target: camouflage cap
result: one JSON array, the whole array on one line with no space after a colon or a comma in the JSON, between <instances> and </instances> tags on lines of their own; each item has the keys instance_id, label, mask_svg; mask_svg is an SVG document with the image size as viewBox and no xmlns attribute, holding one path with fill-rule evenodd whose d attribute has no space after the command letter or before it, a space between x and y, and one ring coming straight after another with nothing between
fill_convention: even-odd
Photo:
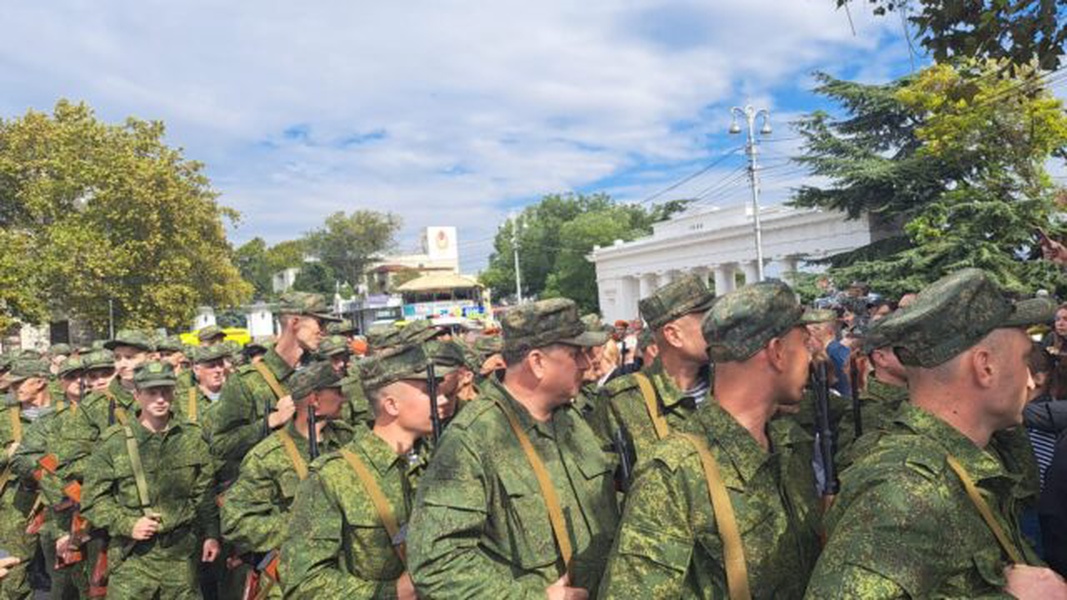
<instances>
[{"instance_id":1,"label":"camouflage cap","mask_svg":"<svg viewBox=\"0 0 1067 600\"><path fill-rule=\"evenodd\" d=\"M163 352L184 352L184 345L179 337L175 336L169 336L163 338L157 342L156 347L157 350Z\"/></svg>"},{"instance_id":2,"label":"camouflage cap","mask_svg":"<svg viewBox=\"0 0 1067 600\"><path fill-rule=\"evenodd\" d=\"M332 335L349 335L357 333L358 328L356 326L352 321L346 319L335 323L330 323L327 327L327 332Z\"/></svg>"},{"instance_id":3,"label":"camouflage cap","mask_svg":"<svg viewBox=\"0 0 1067 600\"><path fill-rule=\"evenodd\" d=\"M50 364L48 361L37 359L19 359L14 362L8 375L8 379L10 383L17 383L30 378L42 378L47 379L51 377Z\"/></svg>"},{"instance_id":4,"label":"camouflage cap","mask_svg":"<svg viewBox=\"0 0 1067 600\"><path fill-rule=\"evenodd\" d=\"M399 329L399 343L405 345L420 344L431 340L446 332L434 326L430 320L423 319L414 321Z\"/></svg>"},{"instance_id":5,"label":"camouflage cap","mask_svg":"<svg viewBox=\"0 0 1067 600\"><path fill-rule=\"evenodd\" d=\"M211 362L231 356L231 349L222 344L214 344L214 345L202 347L196 349L193 357L195 364L201 364Z\"/></svg>"},{"instance_id":6,"label":"camouflage cap","mask_svg":"<svg viewBox=\"0 0 1067 600\"><path fill-rule=\"evenodd\" d=\"M562 298L554 298L520 305L510 309L503 317L502 322L504 352L533 349L555 344L562 344L587 347L600 346L607 342L608 334L601 332L588 332L579 318L577 306L573 300Z\"/></svg>"},{"instance_id":7,"label":"camouflage cap","mask_svg":"<svg viewBox=\"0 0 1067 600\"><path fill-rule=\"evenodd\" d=\"M155 345L151 337L142 331L134 330L120 330L113 339L109 340L103 344L104 349L113 350L119 346L128 346L137 348L149 352L155 351Z\"/></svg>"},{"instance_id":8,"label":"camouflage cap","mask_svg":"<svg viewBox=\"0 0 1067 600\"><path fill-rule=\"evenodd\" d=\"M378 350L396 345L399 341L400 328L392 324L375 325L367 332L367 341L372 350Z\"/></svg>"},{"instance_id":9,"label":"camouflage cap","mask_svg":"<svg viewBox=\"0 0 1067 600\"><path fill-rule=\"evenodd\" d=\"M984 270L969 268L947 275L920 292L913 303L880 321L879 326L903 364L927 368L936 367L971 347L995 329L1027 326L1052 320L1057 306L1047 298L1036 298L1013 303Z\"/></svg>"},{"instance_id":10,"label":"camouflage cap","mask_svg":"<svg viewBox=\"0 0 1067 600\"><path fill-rule=\"evenodd\" d=\"M689 314L708 310L716 299L701 278L691 274L687 274L653 292L650 296L640 300L638 304L640 314L651 329L658 329L670 322Z\"/></svg>"},{"instance_id":11,"label":"camouflage cap","mask_svg":"<svg viewBox=\"0 0 1067 600\"><path fill-rule=\"evenodd\" d=\"M200 329L197 333L197 338L202 343L212 340L225 338L226 334L222 329L215 325L210 325Z\"/></svg>"},{"instance_id":12,"label":"camouflage cap","mask_svg":"<svg viewBox=\"0 0 1067 600\"><path fill-rule=\"evenodd\" d=\"M753 356L774 338L782 336L795 326L832 320L836 317L832 311L808 310L799 304L793 290L785 283L778 281L766 281L744 286L719 297L702 321L702 330L708 349L709 358L715 362L743 361Z\"/></svg>"},{"instance_id":13,"label":"camouflage cap","mask_svg":"<svg viewBox=\"0 0 1067 600\"><path fill-rule=\"evenodd\" d=\"M614 331L614 327L603 323L599 315L591 313L581 317L581 321L588 331L597 332L606 332L610 333Z\"/></svg>"},{"instance_id":14,"label":"camouflage cap","mask_svg":"<svg viewBox=\"0 0 1067 600\"><path fill-rule=\"evenodd\" d=\"M860 341L860 351L866 355L874 351L891 345L890 340L886 334L887 329L882 326L886 318L882 318L871 322L865 326L860 326L854 327L851 333L852 337Z\"/></svg>"},{"instance_id":15,"label":"camouflage cap","mask_svg":"<svg viewBox=\"0 0 1067 600\"><path fill-rule=\"evenodd\" d=\"M107 340L95 340L91 343L90 348L92 350L99 350L106 349Z\"/></svg>"},{"instance_id":16,"label":"camouflage cap","mask_svg":"<svg viewBox=\"0 0 1067 600\"><path fill-rule=\"evenodd\" d=\"M466 365L466 356L462 345L455 341L431 341L426 343L422 346L426 354L431 357L434 363L436 375L445 374Z\"/></svg>"},{"instance_id":17,"label":"camouflage cap","mask_svg":"<svg viewBox=\"0 0 1067 600\"><path fill-rule=\"evenodd\" d=\"M331 308L327 303L322 295L313 293L289 291L283 294L279 299L278 313L285 314L310 315L329 322L340 322L340 318L332 314Z\"/></svg>"},{"instance_id":18,"label":"camouflage cap","mask_svg":"<svg viewBox=\"0 0 1067 600\"><path fill-rule=\"evenodd\" d=\"M56 373L59 378L68 377L77 375L85 369L83 361L80 357L68 357L61 362Z\"/></svg>"},{"instance_id":19,"label":"camouflage cap","mask_svg":"<svg viewBox=\"0 0 1067 600\"><path fill-rule=\"evenodd\" d=\"M320 360L313 362L293 374L288 381L289 392L294 400L303 400L315 392L330 388L340 388L342 384L342 379L334 370L329 362Z\"/></svg>"},{"instance_id":20,"label":"camouflage cap","mask_svg":"<svg viewBox=\"0 0 1067 600\"><path fill-rule=\"evenodd\" d=\"M503 348L503 340L498 336L485 336L477 339L474 345L474 350L484 358L492 355L501 353Z\"/></svg>"},{"instance_id":21,"label":"camouflage cap","mask_svg":"<svg viewBox=\"0 0 1067 600\"><path fill-rule=\"evenodd\" d=\"M48 351L51 356L64 356L68 355L72 353L72 349L70 345L65 343L58 343L52 345Z\"/></svg>"},{"instance_id":22,"label":"camouflage cap","mask_svg":"<svg viewBox=\"0 0 1067 600\"><path fill-rule=\"evenodd\" d=\"M86 370L97 369L115 369L113 353L109 350L103 349L94 350L85 355L81 358L83 365Z\"/></svg>"},{"instance_id":23,"label":"camouflage cap","mask_svg":"<svg viewBox=\"0 0 1067 600\"><path fill-rule=\"evenodd\" d=\"M329 357L344 354L350 354L351 351L348 345L348 339L341 335L330 335L321 340L317 350L317 354L323 357Z\"/></svg>"},{"instance_id":24,"label":"camouflage cap","mask_svg":"<svg viewBox=\"0 0 1067 600\"><path fill-rule=\"evenodd\" d=\"M177 379L172 366L169 363L160 361L148 361L137 367L134 372L133 381L135 388L140 390L159 387L174 387L177 383Z\"/></svg>"},{"instance_id":25,"label":"camouflage cap","mask_svg":"<svg viewBox=\"0 0 1067 600\"><path fill-rule=\"evenodd\" d=\"M41 359L43 354L33 349L21 349L16 355L16 359Z\"/></svg>"},{"instance_id":26,"label":"camouflage cap","mask_svg":"<svg viewBox=\"0 0 1067 600\"><path fill-rule=\"evenodd\" d=\"M416 344L399 347L394 350L364 360L359 363L359 374L362 386L365 392L370 392L381 388L392 383L403 380L424 380L427 375L427 366L431 359L424 346ZM435 374L439 379L452 370L446 367L438 368L435 361Z\"/></svg>"}]
</instances>

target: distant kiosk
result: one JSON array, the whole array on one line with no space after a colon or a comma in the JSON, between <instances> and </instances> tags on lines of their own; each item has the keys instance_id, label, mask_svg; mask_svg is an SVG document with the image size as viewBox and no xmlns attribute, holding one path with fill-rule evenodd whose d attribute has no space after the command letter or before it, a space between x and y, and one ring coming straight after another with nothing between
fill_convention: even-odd
<instances>
[{"instance_id":1,"label":"distant kiosk","mask_svg":"<svg viewBox=\"0 0 1067 600\"><path fill-rule=\"evenodd\" d=\"M416 278L397 287L396 291L403 297L402 311L404 320L430 319L437 323L448 324L460 319L481 319L488 313L488 307L483 286L474 279L451 273L433 273Z\"/></svg>"}]
</instances>

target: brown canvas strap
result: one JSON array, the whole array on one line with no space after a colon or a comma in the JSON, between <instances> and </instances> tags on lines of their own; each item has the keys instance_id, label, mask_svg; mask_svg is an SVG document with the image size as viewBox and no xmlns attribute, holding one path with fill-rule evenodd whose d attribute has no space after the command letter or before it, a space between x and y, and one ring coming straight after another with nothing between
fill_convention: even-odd
<instances>
[{"instance_id":1,"label":"brown canvas strap","mask_svg":"<svg viewBox=\"0 0 1067 600\"><path fill-rule=\"evenodd\" d=\"M682 437L687 440L697 451L701 461L718 531L723 543L724 559L728 591L730 600L749 600L751 596L747 568L742 541L733 507L716 460L703 439L693 434L683 433Z\"/></svg>"},{"instance_id":2,"label":"brown canvas strap","mask_svg":"<svg viewBox=\"0 0 1067 600\"><path fill-rule=\"evenodd\" d=\"M948 455L946 459L950 468L954 471L961 481L969 498L1013 564L1026 564L1016 547L1011 541L999 523L995 518L989 506L981 496L973 480L959 462L952 455Z\"/></svg>"},{"instance_id":3,"label":"brown canvas strap","mask_svg":"<svg viewBox=\"0 0 1067 600\"><path fill-rule=\"evenodd\" d=\"M8 412L12 431L12 435L14 442L21 443L23 434L21 418L21 404L14 404Z\"/></svg>"},{"instance_id":4,"label":"brown canvas strap","mask_svg":"<svg viewBox=\"0 0 1067 600\"><path fill-rule=\"evenodd\" d=\"M355 472L372 502L380 520L390 538L393 548L401 562L406 565L406 544L400 538L400 528L388 499L367 467L357 454L343 447L339 452Z\"/></svg>"},{"instance_id":5,"label":"brown canvas strap","mask_svg":"<svg viewBox=\"0 0 1067 600\"><path fill-rule=\"evenodd\" d=\"M141 509L145 516L151 516L149 493L148 487L138 445L130 426L124 425L125 438L127 451L134 477L139 501L141 505Z\"/></svg>"},{"instance_id":6,"label":"brown canvas strap","mask_svg":"<svg viewBox=\"0 0 1067 600\"><path fill-rule=\"evenodd\" d=\"M514 412L497 398L496 403L504 413L536 477L548 514L553 533L564 564L565 571L569 570L573 553L571 542L564 520L562 508L548 472L532 443L523 430Z\"/></svg>"},{"instance_id":7,"label":"brown canvas strap","mask_svg":"<svg viewBox=\"0 0 1067 600\"><path fill-rule=\"evenodd\" d=\"M308 475L308 468L306 463L300 454L294 441L291 435L284 428L277 430L276 434L279 438L282 444L283 449L291 462L301 482L306 479Z\"/></svg>"},{"instance_id":8,"label":"brown canvas strap","mask_svg":"<svg viewBox=\"0 0 1067 600\"><path fill-rule=\"evenodd\" d=\"M279 399L287 395L287 393L268 366L261 361L257 361L252 363L253 368L262 376L275 395L277 399Z\"/></svg>"},{"instance_id":9,"label":"brown canvas strap","mask_svg":"<svg viewBox=\"0 0 1067 600\"><path fill-rule=\"evenodd\" d=\"M195 386L189 388L187 400L187 417L190 422L196 423L198 418L197 391Z\"/></svg>"},{"instance_id":10,"label":"brown canvas strap","mask_svg":"<svg viewBox=\"0 0 1067 600\"><path fill-rule=\"evenodd\" d=\"M657 395L651 382L645 374L639 372L634 374L636 380L639 388L644 399L647 410L655 431L657 439L661 440L668 436L670 432L670 428L663 415L660 413Z\"/></svg>"}]
</instances>

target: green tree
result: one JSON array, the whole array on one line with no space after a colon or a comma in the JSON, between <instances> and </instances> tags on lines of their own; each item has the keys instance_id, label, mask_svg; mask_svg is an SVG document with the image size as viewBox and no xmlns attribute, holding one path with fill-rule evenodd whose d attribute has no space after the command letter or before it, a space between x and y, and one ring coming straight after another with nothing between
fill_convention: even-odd
<instances>
[{"instance_id":1,"label":"green tree","mask_svg":"<svg viewBox=\"0 0 1067 600\"><path fill-rule=\"evenodd\" d=\"M513 229L519 222L517 239L520 250L520 266L524 297L547 295L569 297L580 301L584 310L595 310L597 306L594 268L585 258L595 244L606 245L617 239L631 240L651 232L651 224L683 209L687 201L672 201L648 208L638 205L618 205L607 194L553 194L545 196L537 203L526 207L515 219L506 220L498 229L487 268L480 276L481 282L492 289L495 298L515 296L515 278L513 254Z\"/></svg>"},{"instance_id":2,"label":"green tree","mask_svg":"<svg viewBox=\"0 0 1067 600\"><path fill-rule=\"evenodd\" d=\"M876 15L886 15L892 11L905 11L908 20L916 27L919 40L938 62L961 58L978 58L1009 59L1016 64L1027 64L1036 59L1043 69L1055 69L1060 65L1067 33L1067 17L1062 0L867 0ZM835 0L839 8L855 0Z\"/></svg>"},{"instance_id":3,"label":"green tree","mask_svg":"<svg viewBox=\"0 0 1067 600\"><path fill-rule=\"evenodd\" d=\"M832 273L841 281L863 279L890 295L914 291L950 271L970 266L987 269L1006 287L1018 292L1031 292L1040 287L1057 288L1067 283L1060 269L1035 259L1036 228L1059 229L1053 218L1057 189L1045 169L1049 157L1067 143L1067 121L1061 103L1049 93L1035 67L1009 67L1006 61L969 61L957 67L942 64L931 67L914 76L884 85L868 85L839 81L822 74L817 92L841 103L849 116L837 120L819 111L798 123L807 140L799 162L832 182L826 186L806 186L797 191L795 205L845 210L853 219L867 210L876 222L890 221L902 226L903 233L831 259Z\"/></svg>"},{"instance_id":4,"label":"green tree","mask_svg":"<svg viewBox=\"0 0 1067 600\"><path fill-rule=\"evenodd\" d=\"M395 237L401 225L401 220L397 215L369 210L357 210L348 215L338 212L328 216L323 227L309 233L305 238L307 250L321 261L340 281L355 285L360 281L367 266L375 255L395 247Z\"/></svg>"},{"instance_id":5,"label":"green tree","mask_svg":"<svg viewBox=\"0 0 1067 600\"><path fill-rule=\"evenodd\" d=\"M338 281L335 271L331 267L320 261L309 261L302 265L293 283L293 289L297 291L310 292L322 294L328 299L332 299L335 292Z\"/></svg>"},{"instance_id":6,"label":"green tree","mask_svg":"<svg viewBox=\"0 0 1067 600\"><path fill-rule=\"evenodd\" d=\"M241 279L224 232L223 219L236 220L236 211L220 206L201 163L185 159L181 150L165 146L163 123L129 118L121 126L100 122L88 106L60 100L51 115L31 110L21 117L0 121L0 260L5 280L0 296L0 326L14 319L39 322L54 311L85 319L101 331L108 321L108 300L113 300L118 326L163 326L174 330L185 326L199 304L230 306L246 300L253 288Z\"/></svg>"},{"instance_id":7,"label":"green tree","mask_svg":"<svg viewBox=\"0 0 1067 600\"><path fill-rule=\"evenodd\" d=\"M272 280L273 272L267 256L267 244L262 238L256 237L236 249L234 256L234 261L243 279L254 287L254 297L261 300L269 298L272 292Z\"/></svg>"}]
</instances>

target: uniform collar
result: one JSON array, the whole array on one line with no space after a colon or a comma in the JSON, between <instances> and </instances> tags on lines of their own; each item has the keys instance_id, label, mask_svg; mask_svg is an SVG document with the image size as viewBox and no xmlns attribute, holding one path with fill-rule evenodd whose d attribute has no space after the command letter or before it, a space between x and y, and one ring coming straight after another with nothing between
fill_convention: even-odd
<instances>
[{"instance_id":1,"label":"uniform collar","mask_svg":"<svg viewBox=\"0 0 1067 600\"><path fill-rule=\"evenodd\" d=\"M526 408L514 398L502 383L492 379L487 379L488 385L483 387L488 399L498 399L515 414L522 430L527 433L531 430L536 430L539 434L553 439L562 432L560 428L564 421L556 418L567 405L562 405L553 410L550 420L543 423L535 420Z\"/></svg>"},{"instance_id":2,"label":"uniform collar","mask_svg":"<svg viewBox=\"0 0 1067 600\"><path fill-rule=\"evenodd\" d=\"M661 358L657 355L650 366L642 371L650 380L656 389L660 400L665 408L670 408L689 398L685 390L679 390L673 379L664 369ZM706 368L701 368L699 378L707 378L708 372ZM711 391L709 385L705 394Z\"/></svg>"},{"instance_id":3,"label":"uniform collar","mask_svg":"<svg viewBox=\"0 0 1067 600\"><path fill-rule=\"evenodd\" d=\"M374 469L381 475L385 475L392 469L401 464L406 464L407 460L405 456L397 453L388 443L377 435L369 428L361 428L353 438L352 443L369 461Z\"/></svg>"},{"instance_id":4,"label":"uniform collar","mask_svg":"<svg viewBox=\"0 0 1067 600\"><path fill-rule=\"evenodd\" d=\"M766 462L776 457L780 440L772 439L772 448L770 452L764 450L748 431L729 413L716 402L710 400L696 414L705 431L709 443L719 446L725 453L743 482L751 480Z\"/></svg>"},{"instance_id":5,"label":"uniform collar","mask_svg":"<svg viewBox=\"0 0 1067 600\"><path fill-rule=\"evenodd\" d=\"M296 370L291 366L276 352L272 347L261 359L271 371L279 381L283 381Z\"/></svg>"},{"instance_id":6,"label":"uniform collar","mask_svg":"<svg viewBox=\"0 0 1067 600\"><path fill-rule=\"evenodd\" d=\"M912 432L925 438L938 446L948 454L954 456L975 481L1000 477L1004 477L1006 473L1001 463L989 452L979 447L954 427L931 413L906 401L901 407L895 421Z\"/></svg>"}]
</instances>

